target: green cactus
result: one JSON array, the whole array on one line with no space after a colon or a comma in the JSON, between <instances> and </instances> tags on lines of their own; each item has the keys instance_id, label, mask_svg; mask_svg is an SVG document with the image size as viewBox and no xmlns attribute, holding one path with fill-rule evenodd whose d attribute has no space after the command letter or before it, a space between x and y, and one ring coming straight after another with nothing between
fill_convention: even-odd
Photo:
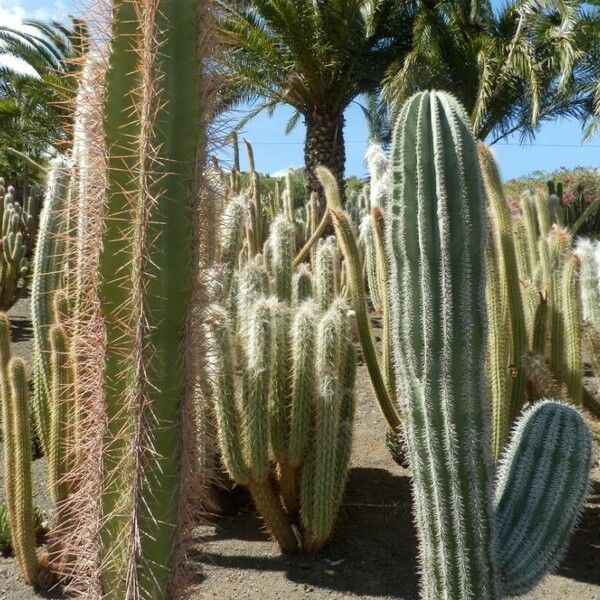
<instances>
[{"instance_id":1,"label":"green cactus","mask_svg":"<svg viewBox=\"0 0 600 600\"><path fill-rule=\"evenodd\" d=\"M210 332L209 371L216 411L222 461L230 475L238 484L247 486L267 528L284 552L295 551L299 546L291 524L303 532L302 550L317 552L330 539L343 492L350 456L354 410L353 388L356 359L348 339L347 309L336 300L323 316L316 303L310 299L291 309L289 305L263 296L250 305L240 367L242 372L241 402L236 400L235 377L236 367L234 330L230 317L222 307L215 307ZM277 478L269 477L269 457L272 452L277 466Z\"/></svg>"},{"instance_id":2,"label":"green cactus","mask_svg":"<svg viewBox=\"0 0 600 600\"><path fill-rule=\"evenodd\" d=\"M0 278L0 310L8 310L17 300L25 287L23 281L29 270L29 264L26 256L27 248L24 237L24 229L25 220L23 209L17 201L15 189L9 186L2 200L1 233Z\"/></svg>"},{"instance_id":3,"label":"green cactus","mask_svg":"<svg viewBox=\"0 0 600 600\"><path fill-rule=\"evenodd\" d=\"M303 263L295 270L292 281L292 302L294 306L298 306L303 302L313 296L313 279L311 271L306 264Z\"/></svg>"},{"instance_id":4,"label":"green cactus","mask_svg":"<svg viewBox=\"0 0 600 600\"><path fill-rule=\"evenodd\" d=\"M380 287L381 275L378 270L379 263L377 259L375 235L373 218L371 214L367 214L363 219L360 225L360 233L359 240L364 249L366 273L369 294L373 307L377 311L381 311L383 304Z\"/></svg>"},{"instance_id":5,"label":"green cactus","mask_svg":"<svg viewBox=\"0 0 600 600\"><path fill-rule=\"evenodd\" d=\"M51 389L52 385L51 368L49 358L51 349L50 330L54 321L53 302L54 293L63 286L64 238L65 234L63 217L70 183L70 167L64 158L58 157L51 163L48 175L44 207L41 214L39 233L33 263L33 272L31 296L31 309L34 339L33 362L33 374L34 392L32 406L36 430L45 454L49 455Z\"/></svg>"},{"instance_id":6,"label":"green cactus","mask_svg":"<svg viewBox=\"0 0 600 600\"><path fill-rule=\"evenodd\" d=\"M309 551L318 552L330 537L334 526L343 490L338 478L345 480L348 464L351 439L347 439L348 432L344 430L347 420L353 413L354 400L352 392L354 356L349 361L348 322L343 305L335 304L325 313L318 327L316 350L316 372L317 390L314 402L314 436L302 475L301 511L302 523L305 530L305 546ZM350 362L350 372L346 371Z\"/></svg>"},{"instance_id":7,"label":"green cactus","mask_svg":"<svg viewBox=\"0 0 600 600\"><path fill-rule=\"evenodd\" d=\"M592 456L592 442L590 433L581 415L570 407L555 401L545 401L537 403L519 418L499 470L494 502L497 537L496 555L499 560L498 570L503 595L514 596L528 592L548 573L557 567L567 547L570 536L579 519L589 487L588 477Z\"/></svg>"},{"instance_id":8,"label":"green cactus","mask_svg":"<svg viewBox=\"0 0 600 600\"><path fill-rule=\"evenodd\" d=\"M512 591L508 575L514 570L519 591L530 590L557 561L582 507L592 444L583 421L575 409L557 404L535 405L524 416L511 441L497 490L498 504L495 514L491 499L494 488L485 364L486 342L485 271L484 256L486 224L476 145L464 110L453 97L441 92L422 92L410 98L402 108L395 127L392 155L394 186L388 212L387 252L391 270L391 313L398 396L402 402L406 436L413 473L422 571L422 594L424 598L498 599ZM529 488L519 476L535 473L537 490L560 490L551 503L524 504L521 498ZM556 424L565 421L565 426L555 428L552 443L544 444L541 423L545 418ZM577 456L573 451L575 430L580 432ZM530 532L532 544L520 536L521 527ZM518 516L503 508L510 505L520 508ZM533 558L538 547L544 548L539 561Z\"/></svg>"},{"instance_id":9,"label":"green cactus","mask_svg":"<svg viewBox=\"0 0 600 600\"><path fill-rule=\"evenodd\" d=\"M102 239L99 294L106 331L105 383L107 427L104 442L105 479L102 494L102 543L106 551L101 569L105 598L125 598L131 572L144 598L165 598L178 583L177 547L187 509L188 447L194 443L185 420L193 421L193 379L196 341L194 328L187 327L192 311L200 252L211 249L199 246L197 224L209 229L213 223L199 218L199 166L203 166L205 128L202 101L204 91L201 66L205 3L159 1L150 8L142 0L114 2L112 25L112 52L106 79L104 117L107 154L107 181L105 227ZM197 248L187 260L191 248Z\"/></svg>"},{"instance_id":10,"label":"green cactus","mask_svg":"<svg viewBox=\"0 0 600 600\"><path fill-rule=\"evenodd\" d=\"M39 565L36 550L36 543L33 500L32 499L30 419L28 405L28 388L25 375L25 364L20 358L11 358L10 351L9 322L5 314L0 314L0 368L2 372L2 415L4 426L3 438L4 446L4 474L12 474L4 478L5 484L7 508L11 534L11 540L25 583L37 586Z\"/></svg>"},{"instance_id":11,"label":"green cactus","mask_svg":"<svg viewBox=\"0 0 600 600\"><path fill-rule=\"evenodd\" d=\"M326 168L317 168L317 175L325 193L329 212L335 228L337 241L344 257L344 261L347 271L347 279L352 306L356 312L356 320L362 349L377 401L387 423L394 435L399 434L401 421L395 398L394 379L391 375L389 366L391 362L384 351L384 365L378 355L375 346L373 329L368 313L366 298L363 282L362 265L355 232L346 212L341 209L341 204L337 182L331 173ZM386 331L389 335L389 330L386 316ZM384 348L389 347L386 340ZM398 457L399 462L403 462L402 458Z\"/></svg>"},{"instance_id":12,"label":"green cactus","mask_svg":"<svg viewBox=\"0 0 600 600\"><path fill-rule=\"evenodd\" d=\"M339 286L340 276L339 272L340 268L338 252L336 243L334 238L329 238L326 240L320 240L316 247L315 260L314 286L315 298L321 310L325 310L337 295L339 291Z\"/></svg>"}]
</instances>

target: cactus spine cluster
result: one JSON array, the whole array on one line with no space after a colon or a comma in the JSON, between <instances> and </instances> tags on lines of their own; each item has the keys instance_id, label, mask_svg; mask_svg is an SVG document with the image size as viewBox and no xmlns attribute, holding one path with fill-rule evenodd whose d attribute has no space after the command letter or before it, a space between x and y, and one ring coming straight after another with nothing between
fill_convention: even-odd
<instances>
[{"instance_id":1,"label":"cactus spine cluster","mask_svg":"<svg viewBox=\"0 0 600 600\"><path fill-rule=\"evenodd\" d=\"M511 593L511 568L518 569L518 589L531 589L556 561L581 510L590 464L591 440L581 416L572 408L556 404L535 404L524 416L513 437L499 477L497 512L491 502L494 490L488 397L485 367L486 329L484 248L486 239L484 206L476 146L464 111L453 97L438 91L415 94L402 108L396 124L392 154L393 183L388 215L387 251L391 270L391 313L398 399L402 402L407 444L412 467L423 576L422 593L424 598L498 599ZM526 490L518 476L534 476L539 490L560 489L559 508L553 503L540 510L517 503ZM519 543L520 527L526 527L530 540L551 540L539 560L532 560L531 544ZM538 424L546 419L554 424L552 443L541 443ZM522 506L519 518L503 516L503 506ZM579 452L574 454L573 429L578 431Z\"/></svg>"}]
</instances>

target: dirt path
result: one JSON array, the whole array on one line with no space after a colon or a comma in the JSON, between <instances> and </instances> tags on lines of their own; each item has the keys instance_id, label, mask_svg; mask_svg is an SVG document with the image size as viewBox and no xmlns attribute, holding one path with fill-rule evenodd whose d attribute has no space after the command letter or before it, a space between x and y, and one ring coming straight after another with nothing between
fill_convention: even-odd
<instances>
[{"instance_id":1,"label":"dirt path","mask_svg":"<svg viewBox=\"0 0 600 600\"><path fill-rule=\"evenodd\" d=\"M370 382L364 366L359 369L357 384L357 416L352 467L335 537L331 545L318 557L282 557L272 542L265 536L257 519L247 508L226 517L215 518L197 529L197 553L194 559L202 572L194 600L214 599L225 600L262 600L337 599L346 598L414 600L418 599L417 542L411 514L410 473L396 465L390 458L384 444L382 419L372 399ZM572 542L564 563L558 574L549 577L525 600L600 600L600 469L597 462L593 472L592 493L580 527ZM39 597L20 582L13 558L0 558L0 600L31 600ZM23 300L10 311L16 352L31 363L30 324L28 320L27 302ZM34 465L36 503L46 507L46 477L42 459Z\"/></svg>"}]
</instances>

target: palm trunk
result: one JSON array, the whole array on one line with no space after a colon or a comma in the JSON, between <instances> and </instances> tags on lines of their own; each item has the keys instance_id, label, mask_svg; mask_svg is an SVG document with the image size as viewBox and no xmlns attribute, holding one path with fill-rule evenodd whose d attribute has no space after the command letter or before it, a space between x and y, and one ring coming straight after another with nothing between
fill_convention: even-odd
<instances>
[{"instance_id":1,"label":"palm trunk","mask_svg":"<svg viewBox=\"0 0 600 600\"><path fill-rule=\"evenodd\" d=\"M312 192L316 192L319 197L321 206L324 206L325 201L322 187L317 179L315 171L316 167L321 165L330 169L338 182L344 201L344 184L345 148L343 128L344 124L344 118L343 113L331 114L314 110L305 116L305 121L307 129L305 143L305 161L307 181L307 200Z\"/></svg>"}]
</instances>

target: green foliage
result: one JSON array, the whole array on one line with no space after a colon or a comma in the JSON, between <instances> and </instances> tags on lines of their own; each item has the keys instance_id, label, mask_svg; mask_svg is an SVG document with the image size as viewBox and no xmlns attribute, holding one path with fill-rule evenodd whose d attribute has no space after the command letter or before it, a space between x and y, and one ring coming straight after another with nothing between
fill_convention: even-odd
<instances>
[{"instance_id":1,"label":"green foliage","mask_svg":"<svg viewBox=\"0 0 600 600\"><path fill-rule=\"evenodd\" d=\"M397 112L408 95L419 89L442 89L455 95L466 108L477 138L494 142L514 132L533 136L541 122L562 117L585 118L586 102L582 99L581 90L589 80L589 69L574 68L588 59L599 29L586 26L594 10L582 1L531 3L511 1L498 8L489 0L474 4L455 0L445 2L422 2L411 28L413 45L406 59L395 64L387 74L385 93Z\"/></svg>"},{"instance_id":2,"label":"green foliage","mask_svg":"<svg viewBox=\"0 0 600 600\"><path fill-rule=\"evenodd\" d=\"M25 20L26 30L14 30L5 26L0 26L0 40L3 46L2 54L18 59L27 65L26 71L4 66L0 69L0 172L4 172L9 178L17 177L23 169L23 161L6 151L10 146L40 162L47 156L49 146L64 151L71 137L72 105L77 90L77 77L82 59L88 47L88 32L84 21L72 17L69 26L52 20L49 24L38 20Z\"/></svg>"}]
</instances>

